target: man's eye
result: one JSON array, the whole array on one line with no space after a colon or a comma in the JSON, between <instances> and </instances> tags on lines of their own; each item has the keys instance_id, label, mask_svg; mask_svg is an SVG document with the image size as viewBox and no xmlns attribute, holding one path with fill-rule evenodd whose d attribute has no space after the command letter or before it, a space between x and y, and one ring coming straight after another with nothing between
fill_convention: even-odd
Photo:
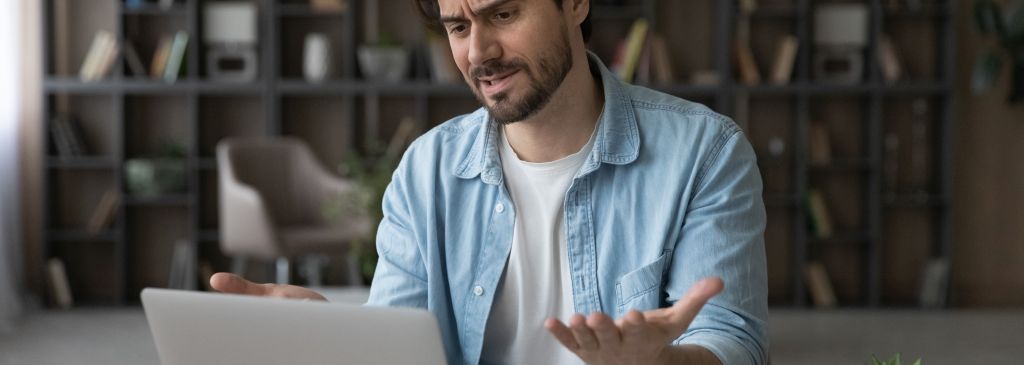
<instances>
[{"instance_id":1,"label":"man's eye","mask_svg":"<svg viewBox=\"0 0 1024 365\"><path fill-rule=\"evenodd\" d=\"M513 12L509 11L504 11L493 14L493 19L497 21L507 21L512 19L514 15Z\"/></svg>"},{"instance_id":2,"label":"man's eye","mask_svg":"<svg viewBox=\"0 0 1024 365\"><path fill-rule=\"evenodd\" d=\"M449 31L452 34L460 34L465 31L465 28L467 28L463 25L458 25L450 28Z\"/></svg>"}]
</instances>

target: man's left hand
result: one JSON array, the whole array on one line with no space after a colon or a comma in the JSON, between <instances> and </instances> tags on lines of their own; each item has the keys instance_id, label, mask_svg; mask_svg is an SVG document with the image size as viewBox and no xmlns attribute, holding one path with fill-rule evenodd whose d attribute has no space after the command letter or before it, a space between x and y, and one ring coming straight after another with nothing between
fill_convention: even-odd
<instances>
[{"instance_id":1,"label":"man's left hand","mask_svg":"<svg viewBox=\"0 0 1024 365\"><path fill-rule=\"evenodd\" d=\"M544 325L558 340L561 344L573 352L588 364L610 365L615 364L652 364L667 363L676 357L671 343L684 333L705 303L724 288L721 278L705 278L692 286L686 294L671 307L642 312L631 310L618 320L614 320L604 313L596 312L585 318L579 314L575 314L570 320L568 326L556 319L548 319Z\"/></svg>"}]
</instances>

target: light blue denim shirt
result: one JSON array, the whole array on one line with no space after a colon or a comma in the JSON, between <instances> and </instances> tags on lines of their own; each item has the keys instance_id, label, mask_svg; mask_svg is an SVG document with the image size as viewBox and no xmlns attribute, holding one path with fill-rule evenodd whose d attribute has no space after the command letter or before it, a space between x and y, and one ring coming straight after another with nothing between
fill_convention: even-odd
<instances>
[{"instance_id":1,"label":"light blue denim shirt","mask_svg":"<svg viewBox=\"0 0 1024 365\"><path fill-rule=\"evenodd\" d=\"M564 197L564 218L574 306L577 313L601 311L618 318L631 308L643 311L672 305L699 279L714 275L722 278L726 289L707 303L686 332L674 343L703 345L726 364L767 364L767 285L763 235L766 218L762 198L762 185L753 149L736 123L704 106L647 89L622 83L591 54L589 63L603 84L605 106L595 134L595 146ZM503 182L497 126L482 109L442 124L417 139L407 151L394 174L383 201L384 218L376 235L379 258L368 304L424 308L436 314L450 364L477 364L480 358L487 319L510 252L516 211Z\"/></svg>"}]
</instances>

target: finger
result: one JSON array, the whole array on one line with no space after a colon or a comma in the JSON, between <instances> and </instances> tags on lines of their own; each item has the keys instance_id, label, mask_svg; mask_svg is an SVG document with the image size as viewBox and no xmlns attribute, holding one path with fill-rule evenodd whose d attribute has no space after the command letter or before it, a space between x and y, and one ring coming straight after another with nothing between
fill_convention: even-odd
<instances>
[{"instance_id":1,"label":"finger","mask_svg":"<svg viewBox=\"0 0 1024 365\"><path fill-rule=\"evenodd\" d=\"M575 338L571 330L567 326L557 319L547 319L544 325L547 330L565 347L574 353L579 350L580 347Z\"/></svg>"},{"instance_id":2,"label":"finger","mask_svg":"<svg viewBox=\"0 0 1024 365\"><path fill-rule=\"evenodd\" d=\"M570 328L577 342L580 346L580 350L585 351L597 351L599 343L594 333L586 324L586 320L581 314L574 314L570 320Z\"/></svg>"},{"instance_id":3,"label":"finger","mask_svg":"<svg viewBox=\"0 0 1024 365\"><path fill-rule=\"evenodd\" d=\"M643 314L633 308L622 317L621 324L623 341L626 342L635 336L641 335L645 329L646 325L646 321Z\"/></svg>"},{"instance_id":4,"label":"finger","mask_svg":"<svg viewBox=\"0 0 1024 365\"><path fill-rule=\"evenodd\" d=\"M268 288L263 285L253 283L234 274L221 272L213 275L210 280L211 287L218 291L224 293L263 296L269 294Z\"/></svg>"},{"instance_id":5,"label":"finger","mask_svg":"<svg viewBox=\"0 0 1024 365\"><path fill-rule=\"evenodd\" d=\"M668 311L669 315L668 321L671 329L675 332L681 332L685 331L696 316L709 299L723 290L724 284L721 279L714 277L703 279L692 286L683 297L674 304Z\"/></svg>"},{"instance_id":6,"label":"finger","mask_svg":"<svg viewBox=\"0 0 1024 365\"><path fill-rule=\"evenodd\" d=\"M608 315L600 312L594 312L587 318L586 323L594 333L598 341L598 347L602 349L614 350L620 346L622 342L622 338L619 329Z\"/></svg>"}]
</instances>

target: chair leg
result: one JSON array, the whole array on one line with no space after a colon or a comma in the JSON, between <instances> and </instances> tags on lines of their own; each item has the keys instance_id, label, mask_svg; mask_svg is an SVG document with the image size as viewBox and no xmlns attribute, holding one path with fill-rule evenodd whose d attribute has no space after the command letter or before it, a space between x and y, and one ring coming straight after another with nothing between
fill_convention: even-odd
<instances>
[{"instance_id":1,"label":"chair leg","mask_svg":"<svg viewBox=\"0 0 1024 365\"><path fill-rule=\"evenodd\" d=\"M276 284L289 284L290 267L290 263L287 257L282 256L277 258L276 263Z\"/></svg>"},{"instance_id":2,"label":"chair leg","mask_svg":"<svg viewBox=\"0 0 1024 365\"><path fill-rule=\"evenodd\" d=\"M231 272L237 275L244 277L246 273L245 272L247 268L247 261L245 257L241 256L233 256L231 264Z\"/></svg>"}]
</instances>

